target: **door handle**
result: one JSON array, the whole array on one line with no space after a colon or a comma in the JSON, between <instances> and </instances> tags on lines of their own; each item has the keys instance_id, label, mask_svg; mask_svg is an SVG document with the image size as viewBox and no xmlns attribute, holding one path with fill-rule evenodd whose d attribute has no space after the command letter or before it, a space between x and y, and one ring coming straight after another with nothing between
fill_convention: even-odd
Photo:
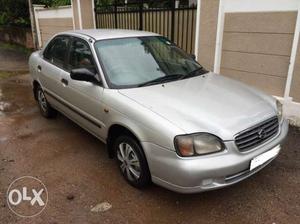
<instances>
[{"instance_id":1,"label":"door handle","mask_svg":"<svg viewBox=\"0 0 300 224\"><path fill-rule=\"evenodd\" d=\"M39 64L37 67L38 72L41 72L42 68Z\"/></svg>"},{"instance_id":2,"label":"door handle","mask_svg":"<svg viewBox=\"0 0 300 224\"><path fill-rule=\"evenodd\" d=\"M63 78L62 77L61 81L66 87L68 84L68 80L67 80Z\"/></svg>"}]
</instances>

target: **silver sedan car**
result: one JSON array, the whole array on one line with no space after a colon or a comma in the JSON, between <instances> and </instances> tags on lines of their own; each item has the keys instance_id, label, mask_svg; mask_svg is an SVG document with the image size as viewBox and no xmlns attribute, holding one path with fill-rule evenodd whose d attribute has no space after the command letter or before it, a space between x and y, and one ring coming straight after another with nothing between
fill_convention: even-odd
<instances>
[{"instance_id":1,"label":"silver sedan car","mask_svg":"<svg viewBox=\"0 0 300 224\"><path fill-rule=\"evenodd\" d=\"M155 33L125 30L97 30L93 29L59 33L52 38L43 49L32 54L29 61L34 96L38 103L42 115L47 118L53 118L58 111L64 114L92 134L107 144L108 154L117 161L120 171L129 184L140 189L152 182L171 190L183 193L191 193L216 189L234 184L250 176L263 168L277 156L288 131L288 121L282 118L282 104L274 98L239 82L208 71L195 61L193 56L187 54L166 38Z\"/></svg>"}]
</instances>

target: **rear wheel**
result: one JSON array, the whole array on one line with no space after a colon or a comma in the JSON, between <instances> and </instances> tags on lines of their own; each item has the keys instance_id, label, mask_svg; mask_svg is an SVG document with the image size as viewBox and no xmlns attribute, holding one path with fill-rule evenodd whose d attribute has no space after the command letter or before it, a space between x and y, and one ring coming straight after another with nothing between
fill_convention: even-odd
<instances>
[{"instance_id":1,"label":"rear wheel","mask_svg":"<svg viewBox=\"0 0 300 224\"><path fill-rule=\"evenodd\" d=\"M141 188L147 186L151 182L151 178L147 162L141 147L135 139L130 136L121 136L116 139L114 144L114 148L116 153L119 168L123 176L126 180L129 183L133 186L137 188Z\"/></svg>"},{"instance_id":2,"label":"rear wheel","mask_svg":"<svg viewBox=\"0 0 300 224\"><path fill-rule=\"evenodd\" d=\"M51 107L51 106L48 102L42 89L39 85L36 90L36 94L38 103L40 109L41 115L47 118L51 118L56 116L57 115L57 111Z\"/></svg>"}]
</instances>

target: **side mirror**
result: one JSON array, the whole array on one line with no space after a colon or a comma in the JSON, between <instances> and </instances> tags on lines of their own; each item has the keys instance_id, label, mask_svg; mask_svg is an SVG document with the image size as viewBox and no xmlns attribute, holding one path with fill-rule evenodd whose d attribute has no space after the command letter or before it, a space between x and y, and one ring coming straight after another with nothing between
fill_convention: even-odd
<instances>
[{"instance_id":1,"label":"side mirror","mask_svg":"<svg viewBox=\"0 0 300 224\"><path fill-rule=\"evenodd\" d=\"M70 75L70 76L73 80L84 81L85 81L98 84L100 83L96 77L96 73L94 73L88 69L86 68L79 68L71 70Z\"/></svg>"}]
</instances>

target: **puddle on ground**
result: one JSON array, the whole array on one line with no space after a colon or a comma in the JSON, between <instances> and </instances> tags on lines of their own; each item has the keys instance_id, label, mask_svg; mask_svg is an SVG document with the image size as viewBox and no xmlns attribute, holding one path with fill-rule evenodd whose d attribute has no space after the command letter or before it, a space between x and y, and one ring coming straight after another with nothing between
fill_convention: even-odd
<instances>
[{"instance_id":1,"label":"puddle on ground","mask_svg":"<svg viewBox=\"0 0 300 224\"><path fill-rule=\"evenodd\" d=\"M0 137L0 144L1 142L5 142L9 139L8 138L4 136L5 137L1 136L3 137Z\"/></svg>"},{"instance_id":2,"label":"puddle on ground","mask_svg":"<svg viewBox=\"0 0 300 224\"><path fill-rule=\"evenodd\" d=\"M19 106L12 103L8 102L0 101L0 113L6 113L18 111L21 108L17 107Z\"/></svg>"},{"instance_id":3,"label":"puddle on ground","mask_svg":"<svg viewBox=\"0 0 300 224\"><path fill-rule=\"evenodd\" d=\"M25 109L23 108L31 107L33 102L32 91L30 86L29 77L27 76L16 76L16 77L0 80L0 116L5 116L11 114L19 113L23 111Z\"/></svg>"},{"instance_id":4,"label":"puddle on ground","mask_svg":"<svg viewBox=\"0 0 300 224\"><path fill-rule=\"evenodd\" d=\"M10 83L21 84L27 84L27 81L23 79L10 79L9 81Z\"/></svg>"}]
</instances>

